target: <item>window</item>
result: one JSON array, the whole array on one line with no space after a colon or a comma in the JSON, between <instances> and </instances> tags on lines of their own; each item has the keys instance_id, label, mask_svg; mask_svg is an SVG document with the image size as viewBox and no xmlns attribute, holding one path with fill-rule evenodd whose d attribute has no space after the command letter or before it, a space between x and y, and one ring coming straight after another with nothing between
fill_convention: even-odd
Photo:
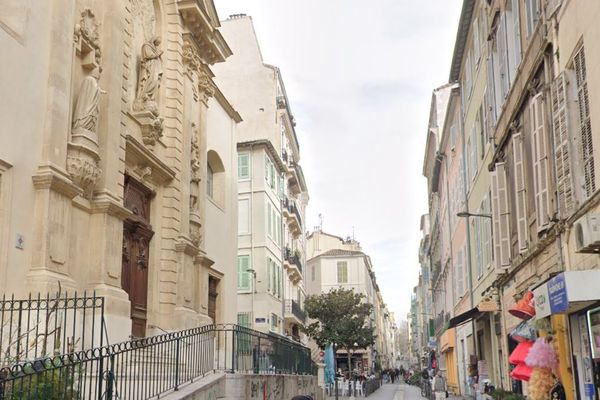
<instances>
[{"instance_id":1,"label":"window","mask_svg":"<svg viewBox=\"0 0 600 400\"><path fill-rule=\"evenodd\" d=\"M238 179L241 180L249 179L250 177L250 157L249 153L242 153L238 154Z\"/></svg>"},{"instance_id":2,"label":"window","mask_svg":"<svg viewBox=\"0 0 600 400\"><path fill-rule=\"evenodd\" d=\"M530 38L535 30L538 20L539 21L537 0L525 0L526 9L527 17L527 38Z\"/></svg>"},{"instance_id":3,"label":"window","mask_svg":"<svg viewBox=\"0 0 600 400\"><path fill-rule=\"evenodd\" d=\"M464 278L463 255L463 251L461 248L458 252L456 259L456 276L457 292L459 297L462 297L465 292L464 283Z\"/></svg>"},{"instance_id":4,"label":"window","mask_svg":"<svg viewBox=\"0 0 600 400\"><path fill-rule=\"evenodd\" d=\"M515 78L517 69L521 61L521 40L520 29L519 6L519 0L510 0L511 5L511 9L507 11L506 23L507 31L507 45L509 64L509 72L511 85Z\"/></svg>"},{"instance_id":5,"label":"window","mask_svg":"<svg viewBox=\"0 0 600 400\"><path fill-rule=\"evenodd\" d=\"M250 233L250 229L249 206L249 199L240 199L238 202L238 234L245 234Z\"/></svg>"},{"instance_id":6,"label":"window","mask_svg":"<svg viewBox=\"0 0 600 400\"><path fill-rule=\"evenodd\" d=\"M480 59L481 53L481 46L479 36L480 36L478 19L476 18L473 23L473 39L474 61L474 65L479 66Z\"/></svg>"},{"instance_id":7,"label":"window","mask_svg":"<svg viewBox=\"0 0 600 400\"><path fill-rule=\"evenodd\" d=\"M213 150L209 150L207 154L207 195L214 203L223 208L225 201L225 171L224 166L218 153Z\"/></svg>"},{"instance_id":8,"label":"window","mask_svg":"<svg viewBox=\"0 0 600 400\"><path fill-rule=\"evenodd\" d=\"M337 282L340 283L348 283L348 268L347 261L338 261L337 264Z\"/></svg>"},{"instance_id":9,"label":"window","mask_svg":"<svg viewBox=\"0 0 600 400\"><path fill-rule=\"evenodd\" d=\"M209 164L207 167L207 195L212 198L213 198L214 194L214 173L212 168Z\"/></svg>"},{"instance_id":10,"label":"window","mask_svg":"<svg viewBox=\"0 0 600 400\"><path fill-rule=\"evenodd\" d=\"M537 230L541 231L549 227L550 221L550 216L549 169L549 165L545 121L544 103L542 92L534 96L529 105L529 111L532 140L532 158L534 169L534 189L536 212Z\"/></svg>"},{"instance_id":11,"label":"window","mask_svg":"<svg viewBox=\"0 0 600 400\"><path fill-rule=\"evenodd\" d=\"M238 258L238 291L250 291L250 274L247 269L250 269L250 259L249 255L239 255Z\"/></svg>"},{"instance_id":12,"label":"window","mask_svg":"<svg viewBox=\"0 0 600 400\"><path fill-rule=\"evenodd\" d=\"M589 99L584 48L582 46L575 55L573 61L573 66L575 70L579 117L579 129L581 144L581 152L586 196L589 197L596 191L595 176L595 166L593 152L593 139L591 123Z\"/></svg>"},{"instance_id":13,"label":"window","mask_svg":"<svg viewBox=\"0 0 600 400\"><path fill-rule=\"evenodd\" d=\"M506 269L510 267L511 258L510 235L510 216L507 186L507 180L505 163L501 162L495 164L495 170L491 172L492 194L492 212L494 260L495 258L497 268Z\"/></svg>"},{"instance_id":14,"label":"window","mask_svg":"<svg viewBox=\"0 0 600 400\"><path fill-rule=\"evenodd\" d=\"M251 313L247 312L243 313L238 313L237 316L237 324L240 326L247 328L251 328Z\"/></svg>"},{"instance_id":15,"label":"window","mask_svg":"<svg viewBox=\"0 0 600 400\"><path fill-rule=\"evenodd\" d=\"M311 280L314 281L315 281L315 268L314 264L311 268Z\"/></svg>"},{"instance_id":16,"label":"window","mask_svg":"<svg viewBox=\"0 0 600 400\"><path fill-rule=\"evenodd\" d=\"M268 155L265 155L265 180L267 184L271 189L275 190L276 188L276 181L277 179L275 167L273 163Z\"/></svg>"},{"instance_id":17,"label":"window","mask_svg":"<svg viewBox=\"0 0 600 400\"><path fill-rule=\"evenodd\" d=\"M492 224L492 220L489 218L483 218L481 221L481 228L482 230L480 234L481 239L482 257L482 261L483 267L487 269L491 267L492 253L491 243L492 233L491 228ZM480 209L482 214L490 215L491 211L490 201L489 194L484 197Z\"/></svg>"},{"instance_id":18,"label":"window","mask_svg":"<svg viewBox=\"0 0 600 400\"><path fill-rule=\"evenodd\" d=\"M277 331L278 329L278 317L276 314L272 313L271 316L271 330L273 331Z\"/></svg>"},{"instance_id":19,"label":"window","mask_svg":"<svg viewBox=\"0 0 600 400\"><path fill-rule=\"evenodd\" d=\"M457 129L455 124L453 124L450 128L450 136L451 150L454 150L456 145L457 133Z\"/></svg>"},{"instance_id":20,"label":"window","mask_svg":"<svg viewBox=\"0 0 600 400\"><path fill-rule=\"evenodd\" d=\"M516 210L518 245L519 251L520 253L527 249L528 237L527 206L527 200L525 176L525 166L523 140L522 134L520 132L513 135L513 163L515 199Z\"/></svg>"}]
</instances>

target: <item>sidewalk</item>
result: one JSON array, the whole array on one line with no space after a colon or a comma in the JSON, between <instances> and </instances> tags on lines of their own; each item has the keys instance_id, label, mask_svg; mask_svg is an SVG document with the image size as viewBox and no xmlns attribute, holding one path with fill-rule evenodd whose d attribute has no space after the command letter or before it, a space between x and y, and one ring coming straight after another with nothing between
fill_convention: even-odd
<instances>
[{"instance_id":1,"label":"sidewalk","mask_svg":"<svg viewBox=\"0 0 600 400\"><path fill-rule=\"evenodd\" d=\"M421 396L421 392L419 387L410 385L403 383L395 384L387 383L382 386L372 394L365 399L372 400L428 400ZM339 400L362 399L364 397L344 397L340 396ZM449 400L461 400L466 399L463 397L450 395ZM326 397L326 400L334 400L336 397Z\"/></svg>"}]
</instances>

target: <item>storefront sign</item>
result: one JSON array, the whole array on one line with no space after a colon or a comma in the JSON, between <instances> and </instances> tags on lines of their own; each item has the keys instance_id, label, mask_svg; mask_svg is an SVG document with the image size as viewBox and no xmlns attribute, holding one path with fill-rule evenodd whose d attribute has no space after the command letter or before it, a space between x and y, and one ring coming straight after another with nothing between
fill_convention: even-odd
<instances>
[{"instance_id":1,"label":"storefront sign","mask_svg":"<svg viewBox=\"0 0 600 400\"><path fill-rule=\"evenodd\" d=\"M547 284L543 284L537 288L533 291L534 295L534 299L536 314L535 318L538 319L544 318L552 314L551 313L549 299L548 288Z\"/></svg>"},{"instance_id":2,"label":"storefront sign","mask_svg":"<svg viewBox=\"0 0 600 400\"><path fill-rule=\"evenodd\" d=\"M567 295L567 286L566 286L564 273L561 273L548 281L547 285L549 302L551 313L559 313L566 312L568 308L569 303Z\"/></svg>"}]
</instances>

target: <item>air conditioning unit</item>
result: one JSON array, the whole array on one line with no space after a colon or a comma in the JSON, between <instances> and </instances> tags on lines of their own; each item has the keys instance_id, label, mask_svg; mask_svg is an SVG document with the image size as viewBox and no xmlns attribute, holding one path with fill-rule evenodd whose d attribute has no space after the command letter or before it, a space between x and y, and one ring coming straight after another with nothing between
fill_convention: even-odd
<instances>
[{"instance_id":1,"label":"air conditioning unit","mask_svg":"<svg viewBox=\"0 0 600 400\"><path fill-rule=\"evenodd\" d=\"M596 253L600 252L600 215L585 215L575 222L573 228L575 236L577 252L582 253Z\"/></svg>"}]
</instances>

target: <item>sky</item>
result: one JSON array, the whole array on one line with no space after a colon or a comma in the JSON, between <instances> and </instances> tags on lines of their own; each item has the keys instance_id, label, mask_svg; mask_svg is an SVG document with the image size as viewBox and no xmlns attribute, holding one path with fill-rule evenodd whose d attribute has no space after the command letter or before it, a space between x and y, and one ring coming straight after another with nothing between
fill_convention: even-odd
<instances>
[{"instance_id":1,"label":"sky","mask_svg":"<svg viewBox=\"0 0 600 400\"><path fill-rule=\"evenodd\" d=\"M297 123L296 131L300 145L301 160L310 196L306 217L306 228L312 232L322 214L322 231L343 237L353 235L372 260L375 273L384 300L399 322L409 313L412 288L417 284L419 269L420 216L427 212L427 188L422 169L430 103L433 89L447 83L459 19L462 0L214 0L221 21L232 14L244 13L252 17L264 62L280 68L293 114Z\"/></svg>"}]
</instances>

